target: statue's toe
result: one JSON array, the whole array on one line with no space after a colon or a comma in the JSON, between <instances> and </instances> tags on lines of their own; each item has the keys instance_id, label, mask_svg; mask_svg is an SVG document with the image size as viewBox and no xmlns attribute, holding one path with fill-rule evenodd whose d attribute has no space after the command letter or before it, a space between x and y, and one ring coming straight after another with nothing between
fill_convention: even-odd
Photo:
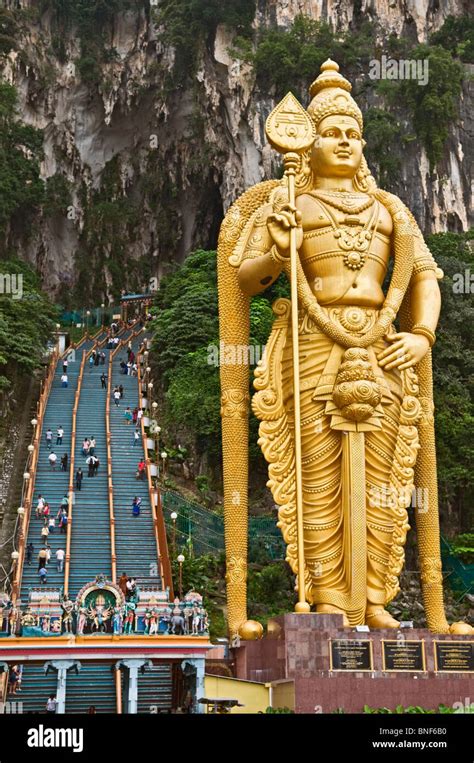
<instances>
[{"instance_id":1,"label":"statue's toe","mask_svg":"<svg viewBox=\"0 0 474 763\"><path fill-rule=\"evenodd\" d=\"M400 627L400 623L385 609L376 609L366 614L366 624L371 628L377 629L390 628L395 629Z\"/></svg>"}]
</instances>

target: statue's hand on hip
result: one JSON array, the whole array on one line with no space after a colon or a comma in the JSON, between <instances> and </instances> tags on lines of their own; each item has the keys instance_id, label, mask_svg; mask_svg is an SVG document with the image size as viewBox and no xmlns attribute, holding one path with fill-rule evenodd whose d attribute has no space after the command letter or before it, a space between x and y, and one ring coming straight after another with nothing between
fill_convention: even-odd
<instances>
[{"instance_id":1,"label":"statue's hand on hip","mask_svg":"<svg viewBox=\"0 0 474 763\"><path fill-rule=\"evenodd\" d=\"M388 370L397 368L401 371L414 366L425 356L430 346L428 339L424 336L405 332L401 332L392 335L388 335L384 338L392 344L377 355L379 366Z\"/></svg>"},{"instance_id":2,"label":"statue's hand on hip","mask_svg":"<svg viewBox=\"0 0 474 763\"><path fill-rule=\"evenodd\" d=\"M301 212L293 205L287 203L267 217L267 228L279 252L283 256L289 256L290 252L290 232L291 228L296 228L296 249L301 248L303 241L303 229L301 224L302 218Z\"/></svg>"}]
</instances>

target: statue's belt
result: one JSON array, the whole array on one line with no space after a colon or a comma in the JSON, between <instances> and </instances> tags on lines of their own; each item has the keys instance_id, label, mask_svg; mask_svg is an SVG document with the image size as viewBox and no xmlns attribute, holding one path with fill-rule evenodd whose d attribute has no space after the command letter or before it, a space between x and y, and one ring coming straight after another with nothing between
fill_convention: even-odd
<instances>
[{"instance_id":1,"label":"statue's belt","mask_svg":"<svg viewBox=\"0 0 474 763\"><path fill-rule=\"evenodd\" d=\"M368 332L375 324L380 313L380 309L376 308L353 305L339 304L333 304L319 305L320 309L333 321L343 329L352 333L362 335ZM300 307L298 312L300 333L321 333L321 329L317 325L312 319L304 308Z\"/></svg>"},{"instance_id":2,"label":"statue's belt","mask_svg":"<svg viewBox=\"0 0 474 763\"><path fill-rule=\"evenodd\" d=\"M312 401L326 401L325 413L331 416L331 429L362 432L381 429L384 416L383 406L394 402L395 397L401 402L403 395L401 383L387 378L379 364L373 346L361 351L354 349L355 354L365 354L365 359L357 358L350 360L348 354L352 352L337 344L333 343L324 367L317 379L301 379L301 391L308 390L314 385ZM370 384L380 399L373 407L372 413L362 420L354 421L342 413L334 398L335 388L337 384L339 393L341 381L345 386L342 391L349 390L350 386ZM379 310L372 308L363 308L356 306L336 305L323 308L331 319L338 322L345 330L352 331L359 336L369 330L374 324L379 314ZM304 312L300 310L300 330L301 334L323 333ZM361 379L357 378L357 369L361 369ZM351 382L345 382L344 375L350 377ZM398 372L391 372L396 376ZM333 341L328 336L328 341ZM346 370L348 365L351 370Z\"/></svg>"}]
</instances>

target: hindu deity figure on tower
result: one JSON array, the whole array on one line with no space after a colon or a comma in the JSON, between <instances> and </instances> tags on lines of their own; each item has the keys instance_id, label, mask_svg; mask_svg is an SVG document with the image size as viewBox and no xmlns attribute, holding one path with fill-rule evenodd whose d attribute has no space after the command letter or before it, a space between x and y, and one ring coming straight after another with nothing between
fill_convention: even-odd
<instances>
[{"instance_id":1,"label":"hindu deity figure on tower","mask_svg":"<svg viewBox=\"0 0 474 763\"><path fill-rule=\"evenodd\" d=\"M247 190L228 211L219 236L218 263L221 348L243 346L249 343L249 301L285 272L291 284L291 299L278 299L273 306L275 318L266 351L255 372L252 408L260 422L259 443L268 463L269 485L279 510L279 523L287 548L287 559L297 577L297 612L339 613L348 627L367 623L371 628L396 628L399 624L385 607L398 594L413 488L424 498L415 509L421 580L428 627L435 632L449 632L443 605L434 430L431 352L440 311L439 270L409 209L394 195L378 188L364 158L363 117L337 64L328 59L310 89L311 101L306 111L290 92L268 117L266 128L269 143L283 154L285 177L263 182ZM246 597L247 555L249 370L245 362L231 364L221 363L224 487L229 631L248 639L259 635L259 625L247 620ZM460 623L451 626L452 632L467 633L471 627Z\"/></svg>"}]
</instances>

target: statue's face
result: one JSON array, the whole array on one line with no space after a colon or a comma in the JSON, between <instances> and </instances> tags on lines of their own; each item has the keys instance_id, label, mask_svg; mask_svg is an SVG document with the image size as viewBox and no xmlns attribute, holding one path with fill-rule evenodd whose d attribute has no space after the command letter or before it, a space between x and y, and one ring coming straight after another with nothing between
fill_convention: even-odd
<instances>
[{"instance_id":1,"label":"statue's face","mask_svg":"<svg viewBox=\"0 0 474 763\"><path fill-rule=\"evenodd\" d=\"M311 159L313 170L318 177L338 177L345 178L354 176L359 168L362 155L362 136L358 123L353 117L340 115L333 115L323 118L318 126L317 137L313 147Z\"/></svg>"}]
</instances>

